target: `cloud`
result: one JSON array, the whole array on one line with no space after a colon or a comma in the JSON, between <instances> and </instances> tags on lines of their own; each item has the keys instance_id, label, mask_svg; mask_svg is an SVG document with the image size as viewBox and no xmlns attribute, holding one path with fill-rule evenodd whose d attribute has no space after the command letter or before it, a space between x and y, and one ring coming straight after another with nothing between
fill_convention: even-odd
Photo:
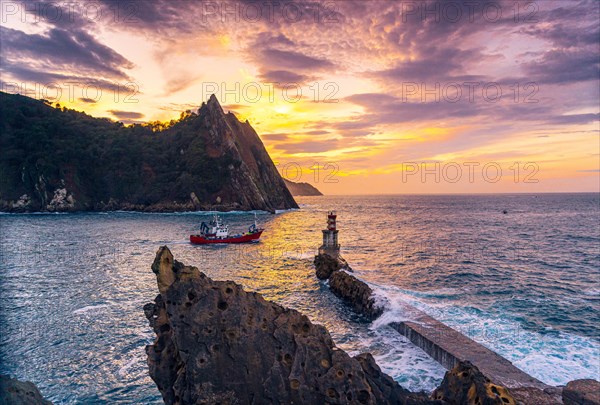
<instances>
[{"instance_id":1,"label":"cloud","mask_svg":"<svg viewBox=\"0 0 600 405\"><path fill-rule=\"evenodd\" d=\"M283 85L293 83L304 83L311 80L314 80L314 78L310 76L284 70L276 70L274 71L270 70L263 73L259 76L263 81L271 83L278 83L280 88Z\"/></svg>"},{"instance_id":2,"label":"cloud","mask_svg":"<svg viewBox=\"0 0 600 405\"><path fill-rule=\"evenodd\" d=\"M144 117L144 114L137 112L124 111L116 110L109 110L108 112L119 119L128 120L135 120L140 119Z\"/></svg>"},{"instance_id":3,"label":"cloud","mask_svg":"<svg viewBox=\"0 0 600 405\"><path fill-rule=\"evenodd\" d=\"M460 102L432 101L426 102L412 101L392 96L373 93L351 95L345 99L351 102L364 107L367 113L356 120L337 124L338 129L342 130L346 129L351 130L368 128L374 125L401 123L420 121L424 122L428 121L453 118L464 118L476 116L486 107L484 103L471 103L466 99Z\"/></svg>"},{"instance_id":4,"label":"cloud","mask_svg":"<svg viewBox=\"0 0 600 405\"><path fill-rule=\"evenodd\" d=\"M558 49L545 52L541 58L533 62L527 63L524 67L526 72L533 80L549 84L563 84L594 80L598 80L600 76L600 61L597 54L579 50L571 51L573 50Z\"/></svg>"},{"instance_id":5,"label":"cloud","mask_svg":"<svg viewBox=\"0 0 600 405\"><path fill-rule=\"evenodd\" d=\"M259 67L259 79L269 83L274 83L276 88L283 88L292 83L303 84L318 80L316 73L334 70L337 66L328 59L323 57L310 55L312 47L306 45L293 40L283 34L276 35L271 32L260 32L253 37L250 45L246 50L249 59ZM304 49L309 50L307 54Z\"/></svg>"},{"instance_id":6,"label":"cloud","mask_svg":"<svg viewBox=\"0 0 600 405\"><path fill-rule=\"evenodd\" d=\"M94 93L98 91L106 90L115 93L121 92L124 95L131 94L124 91L124 87L117 82L103 79L92 76L80 76L69 72L61 73L55 73L26 67L26 63L21 63L5 60L2 66L2 70L7 73L13 79L24 82L38 83L43 86L54 87L59 87L65 91L69 91L67 85L72 87L76 92L83 93L83 86L87 86L89 92ZM21 83L14 83L8 80L2 80L3 86L19 85Z\"/></svg>"},{"instance_id":7,"label":"cloud","mask_svg":"<svg viewBox=\"0 0 600 405\"><path fill-rule=\"evenodd\" d=\"M125 71L134 67L133 63L109 47L102 44L91 35L81 30L70 31L54 28L49 30L45 35L39 34L28 34L22 31L0 26L0 33L2 52L8 60L14 62L35 61L35 65L43 72L50 70L80 75L86 74L95 77L101 77L121 80L129 78Z\"/></svg>"},{"instance_id":8,"label":"cloud","mask_svg":"<svg viewBox=\"0 0 600 405\"><path fill-rule=\"evenodd\" d=\"M289 135L285 133L269 133L265 134L261 134L260 137L269 141L283 141L289 139Z\"/></svg>"},{"instance_id":9,"label":"cloud","mask_svg":"<svg viewBox=\"0 0 600 405\"><path fill-rule=\"evenodd\" d=\"M275 46L292 47L296 46L297 44L285 35L281 33L276 35L269 31L270 32L261 32L257 34L253 41L253 47L258 49L271 48Z\"/></svg>"},{"instance_id":10,"label":"cloud","mask_svg":"<svg viewBox=\"0 0 600 405\"><path fill-rule=\"evenodd\" d=\"M435 46L426 46L422 53L426 55L420 58L397 63L395 67L369 73L370 76L384 80L390 80L401 82L420 82L431 81L435 82L444 81L466 81L464 75L466 68L470 62L477 59L480 60L484 58L479 50L473 49L463 50L450 46L446 46L442 48ZM478 78L481 80L482 76L470 76L467 80L472 81ZM458 77L451 77L454 75Z\"/></svg>"},{"instance_id":11,"label":"cloud","mask_svg":"<svg viewBox=\"0 0 600 405\"><path fill-rule=\"evenodd\" d=\"M297 143L293 143L279 144L275 145L275 149L277 149L289 154L304 153L320 153L338 149L340 145L339 141L335 139L330 140L316 141L309 141Z\"/></svg>"},{"instance_id":12,"label":"cloud","mask_svg":"<svg viewBox=\"0 0 600 405\"><path fill-rule=\"evenodd\" d=\"M565 125L582 124L586 124L600 121L600 114L596 113L590 113L588 114L576 114L555 116L548 119L548 123L549 122L553 124Z\"/></svg>"},{"instance_id":13,"label":"cloud","mask_svg":"<svg viewBox=\"0 0 600 405\"><path fill-rule=\"evenodd\" d=\"M271 66L276 66L280 68L292 70L298 69L299 70L321 70L327 68L333 68L335 65L328 60L305 55L301 53L293 51L287 51L275 49L265 49L260 52L263 59Z\"/></svg>"}]
</instances>

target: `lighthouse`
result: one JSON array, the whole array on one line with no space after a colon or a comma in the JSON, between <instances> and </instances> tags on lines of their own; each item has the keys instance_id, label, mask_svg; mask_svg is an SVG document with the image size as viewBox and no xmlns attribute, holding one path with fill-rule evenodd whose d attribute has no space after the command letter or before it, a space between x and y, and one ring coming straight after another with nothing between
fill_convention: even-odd
<instances>
[{"instance_id":1,"label":"lighthouse","mask_svg":"<svg viewBox=\"0 0 600 405\"><path fill-rule=\"evenodd\" d=\"M332 256L337 257L339 254L340 245L338 243L338 231L336 228L336 220L337 216L335 211L329 211L327 215L327 229L322 230L323 234L323 243L319 250L319 254L325 253Z\"/></svg>"}]
</instances>

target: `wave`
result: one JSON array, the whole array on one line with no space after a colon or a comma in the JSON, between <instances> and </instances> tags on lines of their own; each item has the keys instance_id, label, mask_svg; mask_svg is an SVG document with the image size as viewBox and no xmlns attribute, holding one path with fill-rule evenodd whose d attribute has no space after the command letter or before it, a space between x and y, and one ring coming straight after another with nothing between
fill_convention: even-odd
<instances>
[{"instance_id":1,"label":"wave","mask_svg":"<svg viewBox=\"0 0 600 405\"><path fill-rule=\"evenodd\" d=\"M125 376L129 370L130 369L139 361L138 357L134 357L117 371L117 374L121 376Z\"/></svg>"},{"instance_id":2,"label":"wave","mask_svg":"<svg viewBox=\"0 0 600 405\"><path fill-rule=\"evenodd\" d=\"M600 296L600 288L589 288L591 289L586 289L582 291L584 295L589 296L594 296L592 297Z\"/></svg>"},{"instance_id":3,"label":"wave","mask_svg":"<svg viewBox=\"0 0 600 405\"><path fill-rule=\"evenodd\" d=\"M98 305L86 306L75 310L74 309L73 314L81 314L86 313L90 311L109 307L109 305L107 304L100 304Z\"/></svg>"},{"instance_id":4,"label":"wave","mask_svg":"<svg viewBox=\"0 0 600 405\"><path fill-rule=\"evenodd\" d=\"M297 208L289 208L291 209L275 210L275 214L281 214L287 212L298 211L301 209Z\"/></svg>"},{"instance_id":5,"label":"wave","mask_svg":"<svg viewBox=\"0 0 600 405\"><path fill-rule=\"evenodd\" d=\"M600 343L594 339L548 328L543 331L533 331L524 328L520 321L507 315L496 316L473 306L460 306L442 300L433 305L422 301L423 296L432 296L421 292L406 290L396 287L371 284L374 291L386 297L388 304L383 315L372 323L371 328L378 329L385 327L390 323L411 319L410 309L406 304L410 305L455 329L506 358L522 370L550 385L563 385L574 379L592 378L596 379L600 373L600 364L596 361L600 356Z\"/></svg>"}]
</instances>

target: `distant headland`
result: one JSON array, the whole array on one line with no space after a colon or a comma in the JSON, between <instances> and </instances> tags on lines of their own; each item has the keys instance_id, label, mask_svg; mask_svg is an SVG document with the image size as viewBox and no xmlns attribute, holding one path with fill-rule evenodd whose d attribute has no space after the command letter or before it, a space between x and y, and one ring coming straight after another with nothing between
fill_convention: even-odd
<instances>
[{"instance_id":1,"label":"distant headland","mask_svg":"<svg viewBox=\"0 0 600 405\"><path fill-rule=\"evenodd\" d=\"M0 212L57 212L125 210L159 212L205 210L264 210L272 212L282 209L299 208L257 134L248 122L240 122L233 113L225 114L214 95L195 112L187 111L179 119L166 124L137 124L129 126L103 118L95 118L81 112L51 106L41 100L0 92L0 112L3 118L0 134L0 146L3 152L0 162Z\"/></svg>"},{"instance_id":2,"label":"distant headland","mask_svg":"<svg viewBox=\"0 0 600 405\"><path fill-rule=\"evenodd\" d=\"M287 187L293 196L322 196L323 194L317 188L310 184L305 182L294 182L284 178L284 181Z\"/></svg>"}]
</instances>

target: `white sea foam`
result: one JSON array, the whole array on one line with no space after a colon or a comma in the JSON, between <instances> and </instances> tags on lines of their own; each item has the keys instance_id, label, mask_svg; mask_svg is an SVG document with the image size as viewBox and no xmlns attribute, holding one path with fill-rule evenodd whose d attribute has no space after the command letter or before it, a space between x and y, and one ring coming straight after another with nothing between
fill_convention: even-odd
<instances>
[{"instance_id":1,"label":"white sea foam","mask_svg":"<svg viewBox=\"0 0 600 405\"><path fill-rule=\"evenodd\" d=\"M582 291L584 295L589 296L600 296L600 288L591 288Z\"/></svg>"},{"instance_id":2,"label":"white sea foam","mask_svg":"<svg viewBox=\"0 0 600 405\"><path fill-rule=\"evenodd\" d=\"M384 324L378 327L370 326L368 335L359 337L359 344L347 352L353 356L362 352L368 352L372 354L378 364L386 374L390 375L405 388L415 391L424 391L429 392L438 386L442 380L446 370L438 363L419 348L413 345L409 340L387 325Z\"/></svg>"},{"instance_id":3,"label":"white sea foam","mask_svg":"<svg viewBox=\"0 0 600 405\"><path fill-rule=\"evenodd\" d=\"M275 210L275 214L281 214L287 212L293 211L297 211L300 209L294 208L289 208L291 209Z\"/></svg>"},{"instance_id":4,"label":"white sea foam","mask_svg":"<svg viewBox=\"0 0 600 405\"><path fill-rule=\"evenodd\" d=\"M400 289L396 287L371 285L380 294L384 294L390 302L385 313L372 324L371 328L381 328L390 323L410 319L410 313L406 313L406 307L401 303L407 303L425 312L436 319L460 331L472 339L505 357L519 368L546 383L552 385L563 385L574 379L589 378L598 379L600 375L600 364L596 361L600 356L600 343L591 338L555 330L548 328L543 333L524 329L518 321L508 316L499 317L475 308L448 303L441 300L434 305L422 301L423 293Z\"/></svg>"},{"instance_id":5,"label":"white sea foam","mask_svg":"<svg viewBox=\"0 0 600 405\"><path fill-rule=\"evenodd\" d=\"M98 305L86 306L73 311L74 314L82 314L87 312L104 308L109 307L109 305L107 304L100 304Z\"/></svg>"},{"instance_id":6,"label":"white sea foam","mask_svg":"<svg viewBox=\"0 0 600 405\"><path fill-rule=\"evenodd\" d=\"M138 358L134 357L122 367L117 371L117 374L121 375L119 376L124 376L127 374L128 370L132 368L139 360Z\"/></svg>"}]
</instances>

